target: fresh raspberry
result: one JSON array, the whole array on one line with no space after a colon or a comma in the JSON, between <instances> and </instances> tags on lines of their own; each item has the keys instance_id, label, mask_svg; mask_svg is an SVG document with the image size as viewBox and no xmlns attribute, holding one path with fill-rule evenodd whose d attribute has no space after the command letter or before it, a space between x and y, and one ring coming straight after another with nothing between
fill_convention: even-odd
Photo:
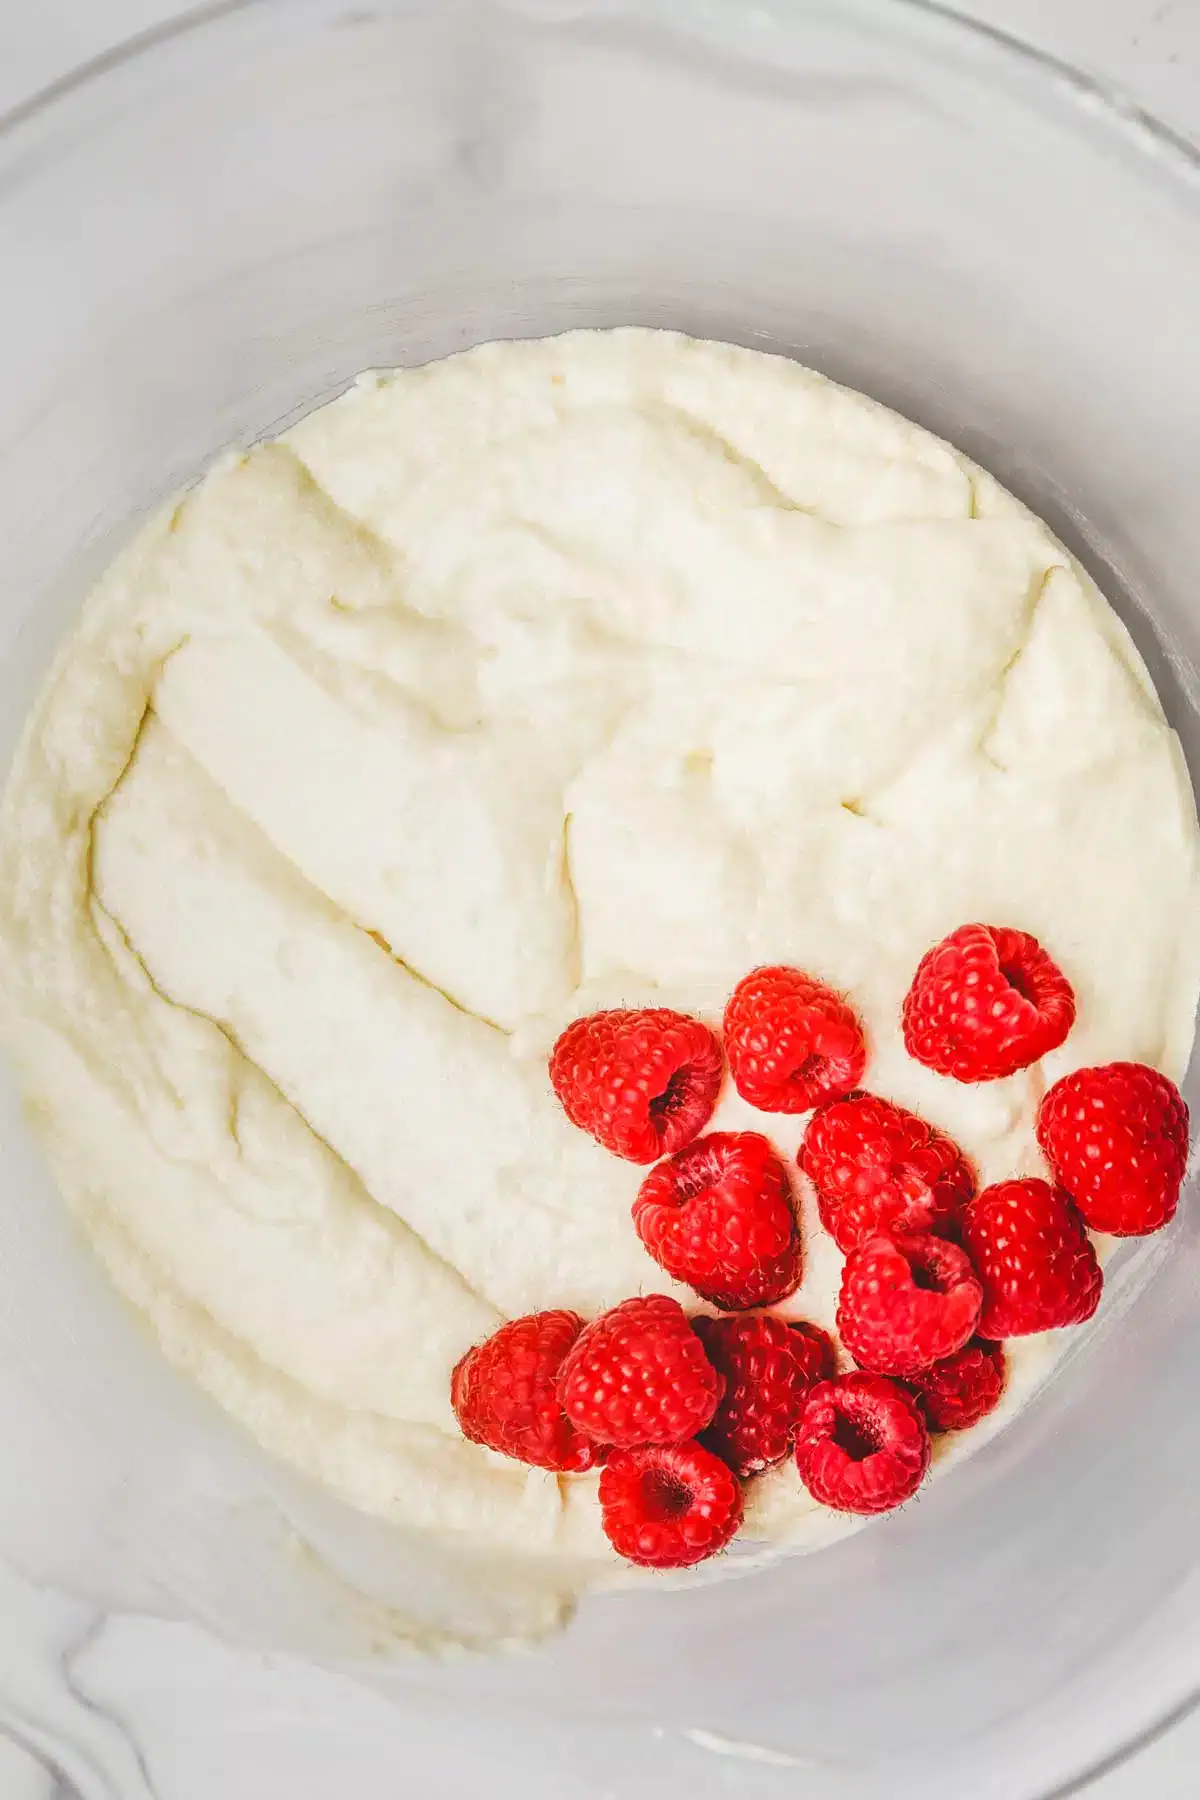
<instances>
[{"instance_id":1,"label":"fresh raspberry","mask_svg":"<svg viewBox=\"0 0 1200 1800\"><path fill-rule=\"evenodd\" d=\"M668 1009L602 1011L572 1022L558 1038L550 1057L549 1077L569 1119L616 1155L636 1163L650 1163L687 1145L703 1128L714 1110L722 1080L722 1054L716 1035L700 1021Z\"/></svg>"},{"instance_id":2,"label":"fresh raspberry","mask_svg":"<svg viewBox=\"0 0 1200 1800\"><path fill-rule=\"evenodd\" d=\"M801 1244L785 1166L765 1137L755 1132L707 1134L654 1168L644 1179L633 1206L633 1221L644 1246L667 1272L722 1309L737 1310L776 1302L794 1291L800 1280L802 1260Z\"/></svg>"},{"instance_id":3,"label":"fresh raspberry","mask_svg":"<svg viewBox=\"0 0 1200 1800\"><path fill-rule=\"evenodd\" d=\"M797 1432L795 1454L800 1476L807 1489L820 1503L844 1512L871 1514L884 1512L906 1501L918 1489L930 1462L931 1448L928 1430L915 1398L894 1382L876 1375L855 1371L816 1386L808 1397Z\"/></svg>"},{"instance_id":4,"label":"fresh raspberry","mask_svg":"<svg viewBox=\"0 0 1200 1800\"><path fill-rule=\"evenodd\" d=\"M801 1113L828 1099L856 1088L866 1067L866 1050L862 1024L845 999L831 988L797 969L774 966L755 969L738 984L727 1004L724 1017L725 1048L737 1092L754 1107L768 1112Z\"/></svg>"},{"instance_id":5,"label":"fresh raspberry","mask_svg":"<svg viewBox=\"0 0 1200 1800\"><path fill-rule=\"evenodd\" d=\"M930 1429L935 1431L962 1430L971 1427L995 1408L1004 1389L1008 1369L1001 1345L976 1337L960 1350L909 1379Z\"/></svg>"},{"instance_id":6,"label":"fresh raspberry","mask_svg":"<svg viewBox=\"0 0 1200 1800\"><path fill-rule=\"evenodd\" d=\"M583 1330L583 1320L574 1312L555 1309L508 1321L486 1341L470 1349L456 1365L451 1378L451 1400L460 1428L469 1440L535 1466L558 1471L583 1472L596 1464L603 1454L570 1426L557 1396L557 1381L562 1361Z\"/></svg>"},{"instance_id":7,"label":"fresh raspberry","mask_svg":"<svg viewBox=\"0 0 1200 1800\"><path fill-rule=\"evenodd\" d=\"M1075 999L1069 982L1034 937L1020 931L970 923L957 929L922 958L904 1003L902 1017L905 1044L912 1057L938 1072L967 1083L1007 1077L1041 1059L1065 1040L1075 1018Z\"/></svg>"},{"instance_id":8,"label":"fresh raspberry","mask_svg":"<svg viewBox=\"0 0 1200 1800\"><path fill-rule=\"evenodd\" d=\"M688 1567L722 1550L742 1523L743 1501L739 1484L724 1462L696 1442L614 1451L600 1477L599 1498L604 1529L615 1549L627 1559L642 1566L659 1569Z\"/></svg>"},{"instance_id":9,"label":"fresh raspberry","mask_svg":"<svg viewBox=\"0 0 1200 1800\"><path fill-rule=\"evenodd\" d=\"M591 1439L624 1448L681 1443L708 1426L722 1397L725 1383L706 1357L702 1344L677 1301L664 1295L630 1298L585 1327L561 1365L558 1394L571 1425Z\"/></svg>"},{"instance_id":10,"label":"fresh raspberry","mask_svg":"<svg viewBox=\"0 0 1200 1800\"><path fill-rule=\"evenodd\" d=\"M1082 1323L1094 1315L1100 1299L1103 1277L1092 1245L1081 1220L1065 1191L1037 1178L1001 1182L983 1190L965 1209L961 1236L983 1286L984 1302L979 1321L979 1333L989 1339L1002 1339Z\"/></svg>"},{"instance_id":11,"label":"fresh raspberry","mask_svg":"<svg viewBox=\"0 0 1200 1800\"><path fill-rule=\"evenodd\" d=\"M1044 1097L1038 1119L1038 1140L1057 1179L1091 1228L1121 1236L1152 1233L1168 1223L1175 1213L1188 1158L1188 1109L1176 1086L1149 1066L1132 1063L1114 1063L1076 1071L1057 1082Z\"/></svg>"},{"instance_id":12,"label":"fresh raspberry","mask_svg":"<svg viewBox=\"0 0 1200 1800\"><path fill-rule=\"evenodd\" d=\"M787 1321L775 1316L760 1314L715 1318L700 1317L693 1321L709 1359L725 1380L725 1395L701 1442L724 1460L736 1475L743 1478L782 1460L788 1454L806 1397L814 1385L833 1376L836 1364L832 1342L820 1328L803 1321Z\"/></svg>"},{"instance_id":13,"label":"fresh raspberry","mask_svg":"<svg viewBox=\"0 0 1200 1800\"><path fill-rule=\"evenodd\" d=\"M940 1233L953 1225L976 1189L972 1172L956 1143L917 1115L873 1094L859 1093L820 1106L807 1125L799 1160L801 1168L814 1184L822 1222L843 1251L848 1252L876 1232Z\"/></svg>"},{"instance_id":14,"label":"fresh raspberry","mask_svg":"<svg viewBox=\"0 0 1200 1800\"><path fill-rule=\"evenodd\" d=\"M964 1347L976 1328L982 1302L982 1288L967 1254L957 1245L929 1235L894 1238L880 1234L867 1239L845 1260L836 1322L844 1346L859 1366L873 1373L896 1376L912 1375Z\"/></svg>"}]
</instances>

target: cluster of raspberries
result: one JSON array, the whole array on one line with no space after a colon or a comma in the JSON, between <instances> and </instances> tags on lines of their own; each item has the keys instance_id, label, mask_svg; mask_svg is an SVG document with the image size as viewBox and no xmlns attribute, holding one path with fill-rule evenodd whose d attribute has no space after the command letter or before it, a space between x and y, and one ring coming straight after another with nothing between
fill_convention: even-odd
<instances>
[{"instance_id":1,"label":"cluster of raspberries","mask_svg":"<svg viewBox=\"0 0 1200 1800\"><path fill-rule=\"evenodd\" d=\"M531 1465L567 1473L598 1467L603 1528L619 1554L648 1568L686 1567L722 1549L739 1529L745 1479L792 1454L804 1485L821 1504L852 1513L879 1514L911 1497L928 1471L932 1432L968 1429L996 1406L1006 1380L1002 1339L1085 1322L1098 1307L1103 1278L1087 1228L1123 1236L1155 1232L1174 1216L1188 1155L1188 1111L1176 1087L1149 1066L1126 1062L1079 1070L1054 1084L1041 1102L1036 1132L1054 1180L1010 1179L981 1190L959 1146L919 1116L861 1088L868 1052L862 1024L845 997L796 968L765 966L746 975L727 1002L721 1032L670 1009L608 1010L574 1021L550 1055L550 1081L570 1120L618 1157L651 1167L633 1200L633 1228L660 1267L719 1311L691 1317L668 1295L635 1296L590 1322L565 1309L516 1318L466 1354L452 1373L452 1405L466 1437ZM961 1083L1001 1079L1029 1066L1066 1041L1076 1014L1071 985L1036 939L1016 930L973 924L959 928L921 959L902 1009L903 1042L916 1061ZM788 1166L759 1132L704 1132L727 1071L742 1098L763 1113L810 1114L797 1162L815 1189L821 1221L845 1255L837 1314L841 1351L817 1325L769 1311L800 1286L803 1254Z\"/></svg>"}]
</instances>

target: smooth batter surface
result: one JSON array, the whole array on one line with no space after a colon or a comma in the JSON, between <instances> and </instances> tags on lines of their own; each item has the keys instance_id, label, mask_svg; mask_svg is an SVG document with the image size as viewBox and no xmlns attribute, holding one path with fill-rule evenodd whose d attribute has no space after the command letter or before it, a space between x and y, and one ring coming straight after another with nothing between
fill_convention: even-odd
<instances>
[{"instance_id":1,"label":"smooth batter surface","mask_svg":"<svg viewBox=\"0 0 1200 1800\"><path fill-rule=\"evenodd\" d=\"M1032 1124L1044 1085L1074 1066L1122 1056L1183 1075L1200 977L1196 816L1183 760L1125 630L1048 530L959 454L899 417L786 361L666 334L624 331L484 347L425 369L365 380L275 443L224 462L138 538L100 584L39 698L0 815L0 983L5 1034L62 1190L117 1283L148 1318L168 1354L274 1453L371 1513L436 1532L487 1566L529 1555L529 1589L510 1604L512 1633L543 1630L583 1586L614 1576L589 1477L557 1480L463 1442L447 1402L452 1363L505 1316L553 1304L593 1313L637 1291L676 1291L638 1245L629 1210L640 1176L568 1125L547 1085L545 1053L566 1018L605 1004L671 1003L718 1022L727 992L756 963L793 962L850 993L869 1030L868 1084L950 1130L988 1181L1041 1170ZM975 918L1034 931L1074 983L1079 1021L1062 1051L1012 1080L966 1088L909 1062L899 1041L899 1004L922 951L951 928ZM746 1520L750 1536L814 1547L847 1525L808 1499L790 1463L755 1485ZM831 1324L841 1260L805 1195L808 1272L788 1311ZM1020 1406L1060 1345L1018 1343L1002 1419ZM762 1116L727 1095L715 1124L756 1125L792 1153L805 1121Z\"/></svg>"}]
</instances>

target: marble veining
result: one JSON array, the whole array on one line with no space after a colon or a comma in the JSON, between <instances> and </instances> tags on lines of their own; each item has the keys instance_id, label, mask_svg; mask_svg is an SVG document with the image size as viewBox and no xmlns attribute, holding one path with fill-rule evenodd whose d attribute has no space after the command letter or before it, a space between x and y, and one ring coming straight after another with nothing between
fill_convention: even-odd
<instances>
[{"instance_id":1,"label":"marble veining","mask_svg":"<svg viewBox=\"0 0 1200 1800\"><path fill-rule=\"evenodd\" d=\"M153 1790L141 1753L122 1725L88 1694L79 1674L82 1661L97 1644L106 1628L106 1616L48 1590L40 1590L0 1571L0 1611L6 1628L0 1642L0 1727L42 1772L40 1785L29 1786L29 1795L66 1800L152 1800Z\"/></svg>"}]
</instances>

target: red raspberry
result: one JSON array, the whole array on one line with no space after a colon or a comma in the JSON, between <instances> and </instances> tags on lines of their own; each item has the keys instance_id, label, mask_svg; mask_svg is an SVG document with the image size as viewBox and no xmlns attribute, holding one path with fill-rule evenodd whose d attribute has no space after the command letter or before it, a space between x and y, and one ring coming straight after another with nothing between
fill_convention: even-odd
<instances>
[{"instance_id":1,"label":"red raspberry","mask_svg":"<svg viewBox=\"0 0 1200 1800\"><path fill-rule=\"evenodd\" d=\"M929 1235L894 1238L880 1234L868 1239L849 1255L844 1267L836 1322L845 1348L859 1366L879 1375L910 1376L964 1347L976 1328L983 1297L981 1285L966 1253L959 1246Z\"/></svg>"},{"instance_id":2,"label":"red raspberry","mask_svg":"<svg viewBox=\"0 0 1200 1800\"><path fill-rule=\"evenodd\" d=\"M1038 1118L1038 1139L1057 1179L1091 1228L1121 1236L1152 1233L1171 1221L1176 1209L1188 1157L1188 1109L1176 1086L1155 1070L1136 1063L1115 1063L1077 1071L1056 1083L1044 1097Z\"/></svg>"},{"instance_id":3,"label":"red raspberry","mask_svg":"<svg viewBox=\"0 0 1200 1800\"><path fill-rule=\"evenodd\" d=\"M634 1225L647 1250L667 1272L722 1309L737 1310L777 1302L795 1290L801 1277L802 1252L786 1167L766 1139L757 1133L710 1133L655 1167L644 1179L633 1206Z\"/></svg>"},{"instance_id":4,"label":"red raspberry","mask_svg":"<svg viewBox=\"0 0 1200 1800\"><path fill-rule=\"evenodd\" d=\"M755 969L739 983L727 1004L724 1017L725 1050L738 1093L754 1107L769 1112L800 1113L858 1086L865 1068L866 1050L862 1025L849 1004L834 990L797 969L775 966Z\"/></svg>"},{"instance_id":5,"label":"red raspberry","mask_svg":"<svg viewBox=\"0 0 1200 1800\"><path fill-rule=\"evenodd\" d=\"M457 1364L451 1378L451 1401L462 1432L468 1439L521 1461L551 1470L582 1472L600 1461L602 1453L574 1430L566 1418L557 1395L557 1381L562 1361L583 1329L583 1320L574 1312L555 1309L509 1321L484 1342L470 1349Z\"/></svg>"},{"instance_id":6,"label":"red raspberry","mask_svg":"<svg viewBox=\"0 0 1200 1800\"><path fill-rule=\"evenodd\" d=\"M787 1321L775 1316L760 1314L739 1317L697 1318L693 1323L711 1362L725 1380L725 1395L701 1441L743 1478L782 1460L789 1452L806 1397L815 1383L833 1377L836 1365L832 1342L820 1328L803 1321Z\"/></svg>"},{"instance_id":7,"label":"red raspberry","mask_svg":"<svg viewBox=\"0 0 1200 1800\"><path fill-rule=\"evenodd\" d=\"M649 1163L686 1145L702 1130L714 1110L722 1080L722 1054L716 1035L700 1021L668 1009L610 1010L576 1020L561 1033L550 1056L550 1080L570 1120L615 1154L636 1163Z\"/></svg>"},{"instance_id":8,"label":"red raspberry","mask_svg":"<svg viewBox=\"0 0 1200 1800\"><path fill-rule=\"evenodd\" d=\"M566 1415L573 1426L592 1440L625 1448L682 1443L709 1425L724 1391L724 1382L707 1358L702 1345L678 1302L665 1295L630 1298L585 1327L564 1359L557 1388Z\"/></svg>"},{"instance_id":9,"label":"red raspberry","mask_svg":"<svg viewBox=\"0 0 1200 1800\"><path fill-rule=\"evenodd\" d=\"M604 1530L616 1550L630 1561L646 1567L662 1569L692 1566L724 1548L737 1531L744 1510L740 1487L732 1472L719 1458L694 1441L672 1446L645 1447L613 1452L600 1477L599 1496Z\"/></svg>"},{"instance_id":10,"label":"red raspberry","mask_svg":"<svg viewBox=\"0 0 1200 1800\"><path fill-rule=\"evenodd\" d=\"M978 1325L981 1335L994 1340L1082 1323L1093 1315L1099 1303L1103 1280L1094 1249L1067 1193L1038 1178L1001 1182L983 1190L965 1209L961 1236L983 1286L984 1302Z\"/></svg>"},{"instance_id":11,"label":"red raspberry","mask_svg":"<svg viewBox=\"0 0 1200 1800\"><path fill-rule=\"evenodd\" d=\"M1002 1346L976 1337L957 1352L910 1378L909 1385L914 1391L931 1431L966 1430L991 1412L998 1403L1004 1388L1007 1370Z\"/></svg>"},{"instance_id":12,"label":"red raspberry","mask_svg":"<svg viewBox=\"0 0 1200 1800\"><path fill-rule=\"evenodd\" d=\"M904 1004L902 1016L905 1043L910 1055L933 1070L966 1083L1007 1077L1039 1060L1066 1040L1075 1017L1075 999L1069 982L1034 937L1020 931L970 923L961 927L923 956Z\"/></svg>"},{"instance_id":13,"label":"red raspberry","mask_svg":"<svg viewBox=\"0 0 1200 1800\"><path fill-rule=\"evenodd\" d=\"M799 1160L801 1168L815 1186L822 1223L845 1253L876 1232L940 1233L955 1222L975 1190L973 1173L955 1142L918 1116L875 1095L860 1093L825 1104L815 1112L806 1129Z\"/></svg>"},{"instance_id":14,"label":"red raspberry","mask_svg":"<svg viewBox=\"0 0 1200 1800\"><path fill-rule=\"evenodd\" d=\"M796 1438L796 1461L803 1484L819 1502L837 1510L860 1514L875 1514L889 1510L907 1500L918 1489L930 1462L931 1448L928 1430L915 1398L894 1382L876 1375L854 1371L812 1389L802 1415Z\"/></svg>"}]
</instances>

